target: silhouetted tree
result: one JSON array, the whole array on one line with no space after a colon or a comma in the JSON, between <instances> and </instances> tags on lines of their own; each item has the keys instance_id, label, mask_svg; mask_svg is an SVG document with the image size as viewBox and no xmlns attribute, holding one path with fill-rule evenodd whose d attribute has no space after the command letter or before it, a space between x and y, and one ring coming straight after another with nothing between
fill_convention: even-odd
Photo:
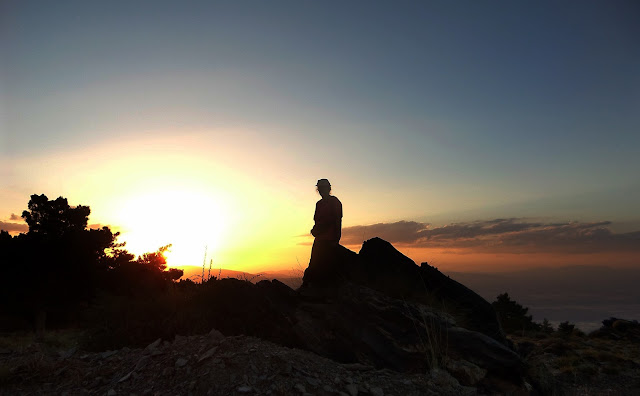
<instances>
[{"instance_id":1,"label":"silhouetted tree","mask_svg":"<svg viewBox=\"0 0 640 396\"><path fill-rule=\"evenodd\" d=\"M90 207L80 205L76 207L69 206L67 199L59 196L56 200L49 200L45 194L37 195L33 194L28 204L28 210L23 211L22 215L29 227L29 233L37 233L49 235L61 235L70 231L82 231L86 228L90 211Z\"/></svg>"},{"instance_id":2,"label":"silhouetted tree","mask_svg":"<svg viewBox=\"0 0 640 396\"><path fill-rule=\"evenodd\" d=\"M553 327L550 323L547 318L544 318L540 328L541 331L545 333L550 334L554 332L554 328Z\"/></svg>"},{"instance_id":3,"label":"silhouetted tree","mask_svg":"<svg viewBox=\"0 0 640 396\"><path fill-rule=\"evenodd\" d=\"M173 281L175 281L179 279L184 275L184 271L180 269L174 268L169 268L168 270L164 272L165 278L165 279Z\"/></svg>"},{"instance_id":4,"label":"silhouetted tree","mask_svg":"<svg viewBox=\"0 0 640 396\"><path fill-rule=\"evenodd\" d=\"M559 323L557 330L559 334L566 335L570 335L574 332L575 326L575 324L572 324L567 321Z\"/></svg>"},{"instance_id":5,"label":"silhouetted tree","mask_svg":"<svg viewBox=\"0 0 640 396\"><path fill-rule=\"evenodd\" d=\"M155 252L151 253L146 253L141 256L136 261L141 264L150 266L163 272L167 267L165 254L169 249L173 245L169 244L161 247Z\"/></svg>"},{"instance_id":6,"label":"silhouetted tree","mask_svg":"<svg viewBox=\"0 0 640 396\"><path fill-rule=\"evenodd\" d=\"M97 229L86 229L90 212L89 206L71 207L65 198L60 197L54 200L49 200L46 195L32 195L27 209L21 214L29 226L29 231L12 238L2 234L2 251L7 253L1 269L5 275L0 281L3 301L13 300L13 308L23 312L36 312L38 317L44 317L44 312L68 312L74 304L88 301L93 295L100 278L107 270L109 258L106 251L118 245L114 242L119 233L112 233L108 227Z\"/></svg>"},{"instance_id":7,"label":"silhouetted tree","mask_svg":"<svg viewBox=\"0 0 640 396\"><path fill-rule=\"evenodd\" d=\"M133 255L124 249L125 244L115 242L120 233L114 233L107 227L96 229L87 229L90 210L88 206L70 206L66 198L61 197L50 201L45 194L32 196L22 216L29 226L29 232L12 237L7 231L0 232L0 312L9 314L14 318L21 316L33 318L43 326L48 313L55 318L67 317L92 301L98 288L110 294L150 296L161 291L183 275L183 271L175 268L167 269L166 253L171 245L163 246L155 252L144 254L135 259Z\"/></svg>"},{"instance_id":8,"label":"silhouetted tree","mask_svg":"<svg viewBox=\"0 0 640 396\"><path fill-rule=\"evenodd\" d=\"M527 315L529 309L512 300L506 292L505 293L498 295L496 300L492 304L497 314L503 328L507 333L511 333L519 331L534 330L539 330L539 325L532 321L532 315Z\"/></svg>"}]
</instances>

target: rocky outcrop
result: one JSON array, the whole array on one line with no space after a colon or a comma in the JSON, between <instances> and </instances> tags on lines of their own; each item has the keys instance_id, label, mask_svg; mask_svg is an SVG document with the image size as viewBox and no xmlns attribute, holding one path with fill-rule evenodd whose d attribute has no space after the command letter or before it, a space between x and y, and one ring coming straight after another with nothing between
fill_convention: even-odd
<instances>
[{"instance_id":1,"label":"rocky outcrop","mask_svg":"<svg viewBox=\"0 0 640 396\"><path fill-rule=\"evenodd\" d=\"M365 277L352 277L352 281L361 283L394 297L413 300L437 307L443 310L455 313L460 325L468 329L480 332L500 342L505 342L505 335L501 328L494 310L490 303L468 288L452 279L426 263L422 263L420 268L410 259L399 252L389 243L379 238L375 238L365 241L358 256L360 257L359 265L363 267L360 273L365 272Z\"/></svg>"},{"instance_id":2,"label":"rocky outcrop","mask_svg":"<svg viewBox=\"0 0 640 396\"><path fill-rule=\"evenodd\" d=\"M222 289L245 289L241 292L226 290L225 294L237 294L234 320L242 325L242 330L222 323L223 331L232 334L251 334L283 344L308 350L342 363L357 363L404 372L425 372L434 368L461 367L468 369L451 371L464 382L491 388L503 388L508 384L515 389L522 389L524 366L519 356L508 347L491 305L472 291L425 264L418 266L385 241L376 238L365 243L359 255L339 246L330 254L333 259L306 270L304 284L297 292L277 281L262 281L255 285L233 280L221 280L226 284ZM258 311L254 316L240 314Z\"/></svg>"},{"instance_id":3,"label":"rocky outcrop","mask_svg":"<svg viewBox=\"0 0 640 396\"><path fill-rule=\"evenodd\" d=\"M176 334L206 333L213 327L227 336L254 336L280 345L309 351L342 365L398 373L408 376L429 374L429 384L463 393L479 391L494 394L512 394L527 393L524 365L519 356L509 348L490 304L472 291L426 264L419 266L385 241L375 238L364 243L359 254L338 246L306 270L303 286L295 291L277 280L252 283L235 279L215 280L197 287L189 304L198 306L197 315L189 314L171 321L173 328L163 328L159 336L169 341ZM158 341L148 346L131 368L122 367L108 386L126 383L137 376L145 377L138 371L159 356L170 353L172 357L157 368L168 377L214 362L230 368L229 361L221 354L220 335L215 333L215 340L201 339L203 345L189 355ZM266 383L245 380L241 383L229 382L235 393L243 393L241 389L266 392ZM338 389L324 380L317 382L286 383L291 395L291 388L318 394L320 383ZM364 393L357 383L340 383L341 391L349 394ZM365 389L370 394L381 394L377 389L386 392L390 389L372 385ZM440 394L436 392L418 390L415 394ZM189 325L180 328L189 319Z\"/></svg>"}]
</instances>

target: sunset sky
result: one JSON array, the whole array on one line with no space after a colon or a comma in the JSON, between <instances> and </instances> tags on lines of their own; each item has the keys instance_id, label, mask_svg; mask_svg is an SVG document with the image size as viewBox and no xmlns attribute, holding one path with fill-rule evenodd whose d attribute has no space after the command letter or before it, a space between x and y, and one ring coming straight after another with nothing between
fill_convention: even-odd
<instances>
[{"instance_id":1,"label":"sunset sky","mask_svg":"<svg viewBox=\"0 0 640 396\"><path fill-rule=\"evenodd\" d=\"M428 261L445 270L504 270L548 265L595 264L630 267L640 265L640 4L636 1L495 2L259 1L189 2L137 1L6 1L0 2L0 228L15 233L27 230L19 217L33 193L67 197L70 204L91 206L90 225L109 225L133 253L140 254L171 243L170 266L201 265L206 245L213 266L246 271L306 267L309 259L317 179L328 178L344 208L342 243L357 251L363 240L380 235L417 262Z\"/></svg>"}]
</instances>

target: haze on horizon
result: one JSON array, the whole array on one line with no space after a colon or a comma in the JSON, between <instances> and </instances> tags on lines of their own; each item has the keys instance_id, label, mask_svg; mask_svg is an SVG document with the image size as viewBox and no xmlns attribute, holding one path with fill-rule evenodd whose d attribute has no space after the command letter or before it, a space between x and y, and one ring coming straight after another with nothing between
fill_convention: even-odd
<instances>
[{"instance_id":1,"label":"haze on horizon","mask_svg":"<svg viewBox=\"0 0 640 396\"><path fill-rule=\"evenodd\" d=\"M91 223L111 226L137 255L171 243L170 266L201 265L206 245L215 267L252 271L306 267L309 259L316 179L328 177L344 206L342 243L356 250L364 239L379 235L417 262L427 261L450 271L502 271L544 266L593 265L637 267L640 256L640 41L640 6L634 1L581 3L427 2L176 2L156 1L93 3L82 2L4 1L0 11L0 228L15 233L27 230L20 217L32 193L67 197L71 203L91 206Z\"/></svg>"}]
</instances>

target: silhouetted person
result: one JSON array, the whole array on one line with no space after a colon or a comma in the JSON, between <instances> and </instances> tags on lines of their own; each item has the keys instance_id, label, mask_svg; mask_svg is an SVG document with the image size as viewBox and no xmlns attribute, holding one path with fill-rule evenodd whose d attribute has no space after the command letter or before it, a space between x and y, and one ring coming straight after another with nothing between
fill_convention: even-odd
<instances>
[{"instance_id":1,"label":"silhouetted person","mask_svg":"<svg viewBox=\"0 0 640 396\"><path fill-rule=\"evenodd\" d=\"M342 209L342 205L338 198L331 195L331 185L327 179L319 179L316 185L318 193L321 195L322 199L317 202L314 217L315 224L310 233L315 237L312 249L310 262L304 278L305 282L314 281L321 281L331 275L332 268L335 264L335 253L341 237Z\"/></svg>"},{"instance_id":2,"label":"silhouetted person","mask_svg":"<svg viewBox=\"0 0 640 396\"><path fill-rule=\"evenodd\" d=\"M316 242L320 241L337 245L341 237L342 205L337 197L330 195L331 191L331 185L327 179L319 179L316 185L318 193L321 195L322 199L317 202L314 217L315 224L310 233L315 237Z\"/></svg>"}]
</instances>

